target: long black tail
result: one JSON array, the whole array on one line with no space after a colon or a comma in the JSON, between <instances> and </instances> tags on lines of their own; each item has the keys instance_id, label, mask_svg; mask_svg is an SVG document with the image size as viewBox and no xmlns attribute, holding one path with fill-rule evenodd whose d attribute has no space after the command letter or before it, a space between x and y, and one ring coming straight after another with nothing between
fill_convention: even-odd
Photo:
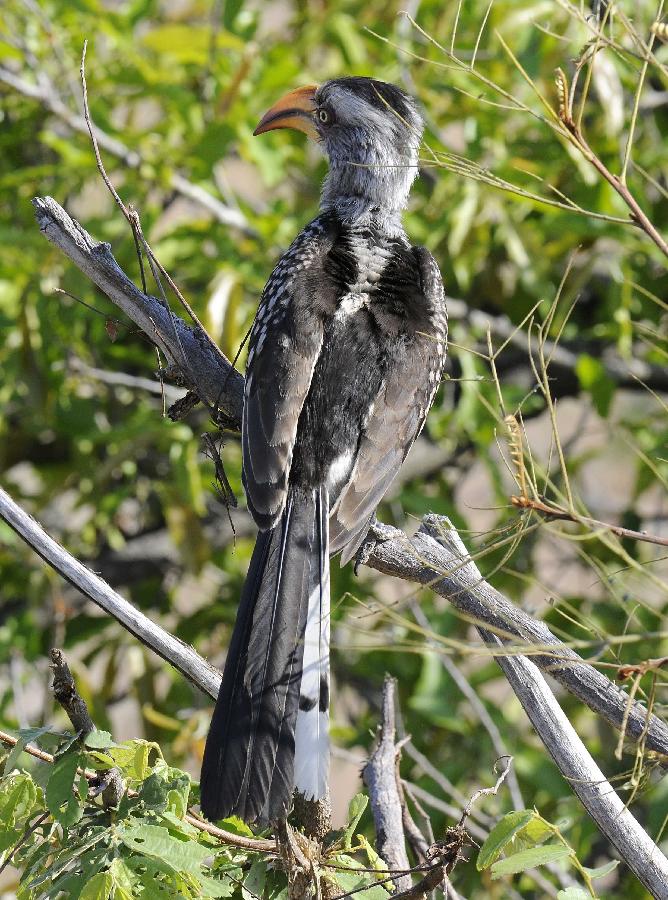
<instances>
[{"instance_id":1,"label":"long black tail","mask_svg":"<svg viewBox=\"0 0 668 900\"><path fill-rule=\"evenodd\" d=\"M281 521L270 531L260 533L254 549L225 666L222 682L206 744L201 775L201 805L204 815L212 821L235 814L247 822L261 821L262 825L287 815L294 787L295 731L300 701L305 635L309 602L315 583L323 583L323 555L328 560L326 542L324 548L321 523L327 514L325 491L314 491L308 494L290 492Z\"/></svg>"}]
</instances>

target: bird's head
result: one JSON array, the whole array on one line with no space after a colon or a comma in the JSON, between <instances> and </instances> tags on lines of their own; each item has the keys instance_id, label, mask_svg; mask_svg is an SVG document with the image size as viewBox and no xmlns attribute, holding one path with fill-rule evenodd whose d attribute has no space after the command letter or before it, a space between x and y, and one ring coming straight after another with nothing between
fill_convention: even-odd
<instances>
[{"instance_id":1,"label":"bird's head","mask_svg":"<svg viewBox=\"0 0 668 900\"><path fill-rule=\"evenodd\" d=\"M255 131L256 135L278 128L290 128L302 131L322 146L329 160L330 170L324 185L322 201L323 208L335 207L343 219L363 219L375 210L388 214L398 213L405 206L412 183L417 173L418 153L423 124L413 99L396 86L367 77L345 77L329 81L320 86L310 85L290 92L265 113Z\"/></svg>"}]
</instances>

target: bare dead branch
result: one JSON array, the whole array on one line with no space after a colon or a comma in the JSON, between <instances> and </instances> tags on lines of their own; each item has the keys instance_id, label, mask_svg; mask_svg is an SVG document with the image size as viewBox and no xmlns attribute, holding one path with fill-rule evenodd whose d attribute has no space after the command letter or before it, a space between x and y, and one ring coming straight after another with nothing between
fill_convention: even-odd
<instances>
[{"instance_id":1,"label":"bare dead branch","mask_svg":"<svg viewBox=\"0 0 668 900\"><path fill-rule=\"evenodd\" d=\"M4 490L0 489L0 517L8 524L54 569L124 627L144 644L170 663L198 688L213 698L217 697L221 674L190 647L160 627L113 590L109 585L78 561L44 531L38 523L16 504Z\"/></svg>"},{"instance_id":2,"label":"bare dead branch","mask_svg":"<svg viewBox=\"0 0 668 900\"><path fill-rule=\"evenodd\" d=\"M488 641L496 643L500 653L497 660L546 748L565 778L601 831L611 842L642 884L659 900L668 900L668 861L652 839L637 821L600 770L556 700L544 678L532 661L522 656L511 657L503 655L503 642L491 633Z\"/></svg>"},{"instance_id":3,"label":"bare dead branch","mask_svg":"<svg viewBox=\"0 0 668 900\"><path fill-rule=\"evenodd\" d=\"M403 827L401 794L397 771L400 749L396 743L395 710L395 680L386 675L383 688L382 713L377 744L363 770L363 779L368 789L375 827L377 851L386 863L389 870L405 871L410 868L405 843ZM410 874L392 876L398 893L411 887Z\"/></svg>"},{"instance_id":4,"label":"bare dead branch","mask_svg":"<svg viewBox=\"0 0 668 900\"><path fill-rule=\"evenodd\" d=\"M507 654L531 652L533 662L617 729L621 729L629 702L628 695L602 673L587 663L577 653L554 636L545 624L529 616L484 580L456 531L446 518L427 515L418 532L411 538L393 527L377 523L371 528L379 540L369 557L368 565L381 572L426 586L445 598L465 617L475 625L503 637ZM649 716L642 704L631 704L626 727L626 738L637 741L645 737L647 748L668 756L668 726L656 716Z\"/></svg>"},{"instance_id":5,"label":"bare dead branch","mask_svg":"<svg viewBox=\"0 0 668 900\"><path fill-rule=\"evenodd\" d=\"M80 695L77 689L69 667L60 649L53 648L50 653L54 675L53 686L53 692L56 699L68 716L75 732L83 736L94 730L95 726L90 714L86 703Z\"/></svg>"},{"instance_id":6,"label":"bare dead branch","mask_svg":"<svg viewBox=\"0 0 668 900\"><path fill-rule=\"evenodd\" d=\"M117 265L108 244L97 242L51 198L37 198L33 201L40 230L56 246L85 274L139 327L177 369L187 384L200 398L235 422L240 422L243 378L220 353L214 353L209 338L187 324L179 317L169 311L161 300L140 291ZM221 392L221 385L226 385L226 390Z\"/></svg>"}]
</instances>

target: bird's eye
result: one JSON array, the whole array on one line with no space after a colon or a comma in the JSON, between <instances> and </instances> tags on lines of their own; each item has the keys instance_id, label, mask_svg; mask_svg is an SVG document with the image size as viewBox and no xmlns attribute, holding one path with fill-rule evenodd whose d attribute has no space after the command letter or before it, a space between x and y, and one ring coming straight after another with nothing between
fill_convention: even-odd
<instances>
[{"instance_id":1,"label":"bird's eye","mask_svg":"<svg viewBox=\"0 0 668 900\"><path fill-rule=\"evenodd\" d=\"M323 108L319 108L317 113L320 124L328 124L330 121L330 115L328 111Z\"/></svg>"}]
</instances>

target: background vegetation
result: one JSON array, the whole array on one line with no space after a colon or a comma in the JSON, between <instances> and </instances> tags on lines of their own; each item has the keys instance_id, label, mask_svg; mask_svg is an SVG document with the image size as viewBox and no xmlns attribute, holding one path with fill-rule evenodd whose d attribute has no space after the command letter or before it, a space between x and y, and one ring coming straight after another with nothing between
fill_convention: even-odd
<instances>
[{"instance_id":1,"label":"background vegetation","mask_svg":"<svg viewBox=\"0 0 668 900\"><path fill-rule=\"evenodd\" d=\"M662 250L628 220L629 209L611 186L556 129L540 97L558 109L555 68L572 75L599 22L587 4L559 0L408 4L419 27L398 12L404 3L353 0L273 3L134 0L5 0L0 13L0 471L1 483L59 539L138 606L219 665L224 656L253 539L245 512L233 510L234 540L200 436L214 427L197 409L179 424L164 418L154 350L38 232L30 203L31 196L52 194L98 239L110 241L120 264L140 282L132 235L100 179L87 135L77 128L82 103L77 67L87 37L89 106L98 128L124 145L102 147L107 169L122 197L138 209L148 240L224 353L234 358L252 321L259 294L277 256L316 211L325 161L297 135L251 136L259 116L288 88L350 72L399 83L417 95L427 115L423 170L406 217L407 232L437 256L452 303L450 367L421 444L379 515L407 528L429 510L452 518L492 583L613 675L619 665L668 655L665 626L668 568L661 547L517 512L503 417L511 412L524 420L523 451L534 462L538 491L597 519L668 535L666 272ZM495 663L443 600L378 575L334 569L334 790L336 821L342 822L378 717L383 673L398 676L403 725L416 749L465 796L494 781L495 733L512 755L525 804L559 826L583 862L594 867L613 856L537 741ZM48 648L63 647L98 727L124 739L157 740L168 763L197 775L211 705L54 575L7 527L0 526L0 723L7 729L64 724L49 691ZM659 233L668 227L668 49L649 30L662 13L654 2L594 3L609 42L583 67L575 98L588 143L612 172L626 168L629 187ZM647 758L615 754L617 736L569 695L563 705L592 752L657 840L668 816L668 786ZM441 836L462 799L409 753L401 769ZM453 883L466 897L546 896L530 874L493 881L471 863L459 863ZM433 630L449 639L440 652L429 651L412 625L409 600L417 599ZM604 897L646 896L622 865L598 884ZM206 189L245 224L231 227L198 202L177 178ZM637 695L665 713L665 676L659 669L638 681ZM547 381L554 407L539 389L538 328L557 345ZM231 439L222 451L229 480L242 506L239 445ZM482 805L482 833L514 805L508 790ZM453 681L453 662L475 690L491 726ZM179 804L169 771L157 766L164 784L159 803ZM655 59L648 68L633 33L654 44ZM10 898L17 875L0 883ZM365 816L358 827L371 838L371 820ZM490 368L487 321L496 358ZM557 453L555 422L566 462Z\"/></svg>"}]
</instances>

